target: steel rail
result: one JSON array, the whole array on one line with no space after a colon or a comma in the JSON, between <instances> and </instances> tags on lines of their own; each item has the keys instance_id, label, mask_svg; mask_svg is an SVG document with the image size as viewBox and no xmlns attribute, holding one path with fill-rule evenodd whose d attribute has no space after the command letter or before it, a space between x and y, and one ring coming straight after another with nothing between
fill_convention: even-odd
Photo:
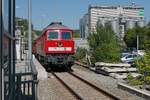
<instances>
[{"instance_id":1,"label":"steel rail","mask_svg":"<svg viewBox=\"0 0 150 100\"><path fill-rule=\"evenodd\" d=\"M74 97L78 100L83 100L83 98L79 95L72 89L60 78L53 72L51 72L53 76L55 76L58 81L62 84L63 84L63 85Z\"/></svg>"},{"instance_id":2,"label":"steel rail","mask_svg":"<svg viewBox=\"0 0 150 100\"><path fill-rule=\"evenodd\" d=\"M68 73L78 79L91 87L99 92L104 94L104 95L109 97L114 100L119 100L121 99L117 97L112 94L111 94L100 88L93 84L92 84L86 80L82 78L71 72L68 72Z\"/></svg>"}]
</instances>

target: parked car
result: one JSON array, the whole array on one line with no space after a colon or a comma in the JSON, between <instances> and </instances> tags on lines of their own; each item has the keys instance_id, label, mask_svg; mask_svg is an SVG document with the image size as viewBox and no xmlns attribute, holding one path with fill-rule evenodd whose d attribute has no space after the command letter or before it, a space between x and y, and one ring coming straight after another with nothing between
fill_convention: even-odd
<instances>
[{"instance_id":1,"label":"parked car","mask_svg":"<svg viewBox=\"0 0 150 100\"><path fill-rule=\"evenodd\" d=\"M132 63L136 60L142 58L142 56L138 54L128 54L124 56L121 58L121 60L122 62L127 63Z\"/></svg>"},{"instance_id":2,"label":"parked car","mask_svg":"<svg viewBox=\"0 0 150 100\"><path fill-rule=\"evenodd\" d=\"M144 56L145 52L144 50L138 50L137 53L142 56Z\"/></svg>"},{"instance_id":3,"label":"parked car","mask_svg":"<svg viewBox=\"0 0 150 100\"><path fill-rule=\"evenodd\" d=\"M132 53L127 52L124 52L122 53L121 54L121 58L122 58Z\"/></svg>"}]
</instances>

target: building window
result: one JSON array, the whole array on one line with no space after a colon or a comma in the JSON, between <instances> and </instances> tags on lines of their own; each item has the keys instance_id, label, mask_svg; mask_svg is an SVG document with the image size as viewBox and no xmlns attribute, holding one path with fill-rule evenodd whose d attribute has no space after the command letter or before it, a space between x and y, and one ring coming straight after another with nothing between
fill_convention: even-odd
<instances>
[{"instance_id":1,"label":"building window","mask_svg":"<svg viewBox=\"0 0 150 100\"><path fill-rule=\"evenodd\" d=\"M9 27L8 29L9 14L9 0L4 0L2 1L3 3L2 11L4 12L2 12L3 16L3 21L4 21L3 25L4 29L4 32L8 32Z\"/></svg>"},{"instance_id":2,"label":"building window","mask_svg":"<svg viewBox=\"0 0 150 100\"><path fill-rule=\"evenodd\" d=\"M48 37L49 41L51 39L58 39L58 32L50 32L48 33Z\"/></svg>"},{"instance_id":3,"label":"building window","mask_svg":"<svg viewBox=\"0 0 150 100\"><path fill-rule=\"evenodd\" d=\"M71 33L69 32L62 32L62 39L71 39Z\"/></svg>"}]
</instances>

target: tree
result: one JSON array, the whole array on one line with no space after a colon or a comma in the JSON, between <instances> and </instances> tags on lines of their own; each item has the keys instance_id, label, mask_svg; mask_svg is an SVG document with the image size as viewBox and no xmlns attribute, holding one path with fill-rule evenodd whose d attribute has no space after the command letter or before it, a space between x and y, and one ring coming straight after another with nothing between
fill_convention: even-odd
<instances>
[{"instance_id":1,"label":"tree","mask_svg":"<svg viewBox=\"0 0 150 100\"><path fill-rule=\"evenodd\" d=\"M80 31L78 30L74 30L73 33L73 37L75 38L79 38L80 36Z\"/></svg>"},{"instance_id":2,"label":"tree","mask_svg":"<svg viewBox=\"0 0 150 100\"><path fill-rule=\"evenodd\" d=\"M96 31L89 35L88 40L90 48L92 51L94 57L96 61L111 62L115 62L119 61L120 53L120 49L117 38L110 24L106 23L105 26L101 25L102 24L97 24Z\"/></svg>"},{"instance_id":3,"label":"tree","mask_svg":"<svg viewBox=\"0 0 150 100\"><path fill-rule=\"evenodd\" d=\"M22 35L24 36L24 39L25 37L27 41L28 35L28 20L27 19L19 18L15 18L16 25L19 27L20 27ZM33 23L32 26L32 41L36 39L41 33L42 32L38 30L34 30L33 27ZM25 33L25 34L24 35L24 33Z\"/></svg>"},{"instance_id":4,"label":"tree","mask_svg":"<svg viewBox=\"0 0 150 100\"><path fill-rule=\"evenodd\" d=\"M15 20L17 27L18 25L21 29L22 33L25 32L29 31L28 30L28 20L26 19L20 18L16 18ZM32 26L33 28L33 25Z\"/></svg>"},{"instance_id":5,"label":"tree","mask_svg":"<svg viewBox=\"0 0 150 100\"><path fill-rule=\"evenodd\" d=\"M144 49L146 52L143 58L139 59L136 62L135 60L135 64L138 70L141 75L140 77L129 79L131 84L138 85L139 85L143 84L145 79L146 79L148 84L150 84L150 72L149 74L150 70L150 22L144 27L134 27L133 29L129 29L125 34L124 40L126 43L128 47L136 47L136 36L139 35L139 47L140 49ZM146 76L144 76L146 71L147 72L148 72Z\"/></svg>"},{"instance_id":6,"label":"tree","mask_svg":"<svg viewBox=\"0 0 150 100\"><path fill-rule=\"evenodd\" d=\"M137 38L136 38L138 34L139 38L139 49L149 49L150 47L150 27L148 27L148 25L144 27L138 27L138 26L132 29L127 30L126 34L125 32L124 40L128 48L134 48L132 47L136 48L137 46L137 42L136 44Z\"/></svg>"}]
</instances>

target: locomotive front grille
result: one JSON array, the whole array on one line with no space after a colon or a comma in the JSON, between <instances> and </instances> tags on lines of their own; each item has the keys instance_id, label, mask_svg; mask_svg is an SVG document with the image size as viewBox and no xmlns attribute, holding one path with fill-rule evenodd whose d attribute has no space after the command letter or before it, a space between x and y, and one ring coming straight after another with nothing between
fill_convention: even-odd
<instances>
[{"instance_id":1,"label":"locomotive front grille","mask_svg":"<svg viewBox=\"0 0 150 100\"><path fill-rule=\"evenodd\" d=\"M67 54L63 55L65 54L56 54L58 55L53 54L51 55L49 55L47 56L48 60L47 58L48 62L48 63L53 64L62 64L60 65L65 64L73 64L74 63L74 59L72 55Z\"/></svg>"},{"instance_id":2,"label":"locomotive front grille","mask_svg":"<svg viewBox=\"0 0 150 100\"><path fill-rule=\"evenodd\" d=\"M58 64L60 62L64 62L64 58L59 58L58 56L57 60Z\"/></svg>"},{"instance_id":3,"label":"locomotive front grille","mask_svg":"<svg viewBox=\"0 0 150 100\"><path fill-rule=\"evenodd\" d=\"M64 64L66 63L67 56L63 55L52 55L48 57L48 62L50 62L56 64L58 63L61 64L59 63Z\"/></svg>"}]
</instances>

